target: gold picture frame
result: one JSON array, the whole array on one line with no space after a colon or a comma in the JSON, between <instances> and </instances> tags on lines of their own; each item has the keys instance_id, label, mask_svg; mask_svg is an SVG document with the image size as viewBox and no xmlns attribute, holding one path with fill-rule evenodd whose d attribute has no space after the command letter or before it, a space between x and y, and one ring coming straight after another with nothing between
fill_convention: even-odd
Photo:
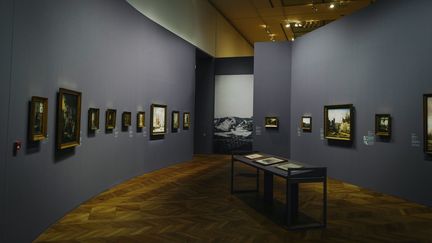
<instances>
[{"instance_id":1,"label":"gold picture frame","mask_svg":"<svg viewBox=\"0 0 432 243\"><path fill-rule=\"evenodd\" d=\"M278 117L265 117L265 121L264 126L266 128L272 128L277 129L279 126L279 121Z\"/></svg>"},{"instance_id":2,"label":"gold picture frame","mask_svg":"<svg viewBox=\"0 0 432 243\"><path fill-rule=\"evenodd\" d=\"M107 109L105 115L105 128L107 131L111 131L111 130L115 129L116 125L116 109Z\"/></svg>"},{"instance_id":3,"label":"gold picture frame","mask_svg":"<svg viewBox=\"0 0 432 243\"><path fill-rule=\"evenodd\" d=\"M132 123L131 118L132 120L132 116L131 112L123 112L122 115L122 126L123 128L127 128L131 126Z\"/></svg>"},{"instance_id":4,"label":"gold picture frame","mask_svg":"<svg viewBox=\"0 0 432 243\"><path fill-rule=\"evenodd\" d=\"M94 132L99 129L100 115L100 110L97 108L89 108L88 113L88 131L93 133Z\"/></svg>"},{"instance_id":5,"label":"gold picture frame","mask_svg":"<svg viewBox=\"0 0 432 243\"><path fill-rule=\"evenodd\" d=\"M145 112L140 111L142 112L137 112L137 123L136 125L138 129L141 129L145 127Z\"/></svg>"},{"instance_id":6,"label":"gold picture frame","mask_svg":"<svg viewBox=\"0 0 432 243\"><path fill-rule=\"evenodd\" d=\"M179 111L172 111L172 132L177 132L180 126L180 115Z\"/></svg>"},{"instance_id":7,"label":"gold picture frame","mask_svg":"<svg viewBox=\"0 0 432 243\"><path fill-rule=\"evenodd\" d=\"M30 140L34 142L43 140L47 138L47 134L48 112L48 99L44 97L32 96L30 103L29 136Z\"/></svg>"},{"instance_id":8,"label":"gold picture frame","mask_svg":"<svg viewBox=\"0 0 432 243\"><path fill-rule=\"evenodd\" d=\"M312 132L312 117L310 116L302 116L301 119L301 128L303 132Z\"/></svg>"},{"instance_id":9,"label":"gold picture frame","mask_svg":"<svg viewBox=\"0 0 432 243\"><path fill-rule=\"evenodd\" d=\"M389 114L376 114L375 117L375 134L376 136L385 137L390 137L391 135L391 115Z\"/></svg>"},{"instance_id":10,"label":"gold picture frame","mask_svg":"<svg viewBox=\"0 0 432 243\"><path fill-rule=\"evenodd\" d=\"M81 112L81 92L60 88L58 94L57 117L57 148L61 150L78 146L80 143Z\"/></svg>"}]
</instances>

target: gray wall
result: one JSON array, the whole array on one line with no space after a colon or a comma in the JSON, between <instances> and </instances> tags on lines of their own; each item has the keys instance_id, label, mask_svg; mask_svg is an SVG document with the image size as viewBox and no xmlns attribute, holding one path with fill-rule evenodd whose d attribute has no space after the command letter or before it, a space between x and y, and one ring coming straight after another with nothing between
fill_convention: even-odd
<instances>
[{"instance_id":1,"label":"gray wall","mask_svg":"<svg viewBox=\"0 0 432 243\"><path fill-rule=\"evenodd\" d=\"M4 233L6 222L5 212L6 198L6 152L8 148L6 145L7 129L8 113L9 109L8 104L9 100L10 74L12 40L13 2L12 0L0 1L0 73L0 82L2 86L0 90L0 109L3 111L0 117L0 242L5 242Z\"/></svg>"},{"instance_id":2,"label":"gray wall","mask_svg":"<svg viewBox=\"0 0 432 243\"><path fill-rule=\"evenodd\" d=\"M255 129L253 146L255 150L286 157L290 157L290 126L291 72L291 43L287 42L264 42L255 44L254 77L254 121ZM264 129L264 118L267 116L275 116L279 117L279 129Z\"/></svg>"},{"instance_id":3,"label":"gray wall","mask_svg":"<svg viewBox=\"0 0 432 243\"><path fill-rule=\"evenodd\" d=\"M179 162L191 159L193 151L193 128L187 131L180 130L177 134L167 134L163 140L149 140L150 103L168 104L168 115L172 110L189 111L194 117L195 63L195 48L166 30L142 16L124 1L110 0L66 0L48 1L16 0L10 112L6 149L10 147L15 139L26 140L28 103L32 95L49 97L49 139L36 146L26 146L16 158L7 150L7 242L28 242L70 210L100 192L129 178ZM56 93L60 87L82 91L82 144L71 153L54 154L56 100ZM133 125L137 109L146 111L146 135L136 133L133 128L132 139L128 132L106 134L103 129L93 137L87 137L87 111L89 107L99 107L101 111L101 126L105 123L104 114L107 107L116 108L118 129L122 111L133 111Z\"/></svg>"},{"instance_id":4,"label":"gray wall","mask_svg":"<svg viewBox=\"0 0 432 243\"><path fill-rule=\"evenodd\" d=\"M219 58L215 59L215 74L218 75L234 75L249 74L253 74L254 62L254 57L232 57L228 58Z\"/></svg>"},{"instance_id":5,"label":"gray wall","mask_svg":"<svg viewBox=\"0 0 432 243\"><path fill-rule=\"evenodd\" d=\"M203 52L197 50L196 65L196 84L195 109L194 154L209 154L213 153L213 124L215 85L214 79L215 65L215 58L207 55Z\"/></svg>"},{"instance_id":6,"label":"gray wall","mask_svg":"<svg viewBox=\"0 0 432 243\"><path fill-rule=\"evenodd\" d=\"M292 77L291 130L296 131L302 113L311 113L313 117L313 132L299 137L295 131L291 135L291 158L328 167L330 176L378 191L392 194L432 206L431 184L432 162L422 152L423 147L411 147L411 134L415 133L422 142L422 94L432 92L432 54L432 29L424 27L424 23L431 23L432 2L424 0L415 1L389 0L380 0L375 4L350 16L345 17L296 40L293 46L292 65ZM355 106L355 134L353 147L334 146L320 139L320 130L323 126L323 106L329 104L344 104L351 103ZM370 131L374 131L374 113L390 113L393 118L393 135L390 141L377 140L374 146L367 146L362 143L362 137Z\"/></svg>"}]
</instances>

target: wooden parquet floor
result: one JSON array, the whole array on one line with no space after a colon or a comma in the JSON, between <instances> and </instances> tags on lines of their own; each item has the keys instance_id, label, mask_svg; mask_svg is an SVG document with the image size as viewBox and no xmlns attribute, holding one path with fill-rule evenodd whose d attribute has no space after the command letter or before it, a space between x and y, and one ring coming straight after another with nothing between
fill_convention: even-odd
<instances>
[{"instance_id":1,"label":"wooden parquet floor","mask_svg":"<svg viewBox=\"0 0 432 243\"><path fill-rule=\"evenodd\" d=\"M432 209L421 205L403 200L399 198L370 191L337 180L329 179L328 190L328 227L324 229L316 229L297 231L290 231L283 226L282 219L284 196L284 181L275 178L275 197L274 208L262 205L259 195L252 193L231 195L229 189L230 157L215 155L196 155L192 161L176 165L134 178L111 189L93 198L69 213L37 238L34 242L194 242L432 242ZM319 217L321 208L321 186L317 184L300 185L300 200L301 210L312 217ZM253 177L239 177L236 186L244 188L253 188L255 181ZM249 168L237 164L237 171L249 172Z\"/></svg>"}]
</instances>

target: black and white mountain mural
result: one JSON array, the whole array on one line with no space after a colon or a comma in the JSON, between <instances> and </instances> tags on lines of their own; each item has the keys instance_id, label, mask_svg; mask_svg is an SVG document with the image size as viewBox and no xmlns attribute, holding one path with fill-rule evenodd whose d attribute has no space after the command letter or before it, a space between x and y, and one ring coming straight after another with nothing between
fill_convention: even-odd
<instances>
[{"instance_id":1,"label":"black and white mountain mural","mask_svg":"<svg viewBox=\"0 0 432 243\"><path fill-rule=\"evenodd\" d=\"M217 75L215 78L215 106L214 131L214 152L217 153L229 154L234 150L252 150L253 114L253 75Z\"/></svg>"}]
</instances>

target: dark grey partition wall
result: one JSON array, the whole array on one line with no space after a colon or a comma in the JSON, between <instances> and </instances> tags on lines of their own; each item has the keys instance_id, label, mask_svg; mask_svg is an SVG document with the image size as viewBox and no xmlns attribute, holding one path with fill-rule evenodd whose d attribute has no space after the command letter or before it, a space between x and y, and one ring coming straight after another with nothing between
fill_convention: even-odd
<instances>
[{"instance_id":1,"label":"dark grey partition wall","mask_svg":"<svg viewBox=\"0 0 432 243\"><path fill-rule=\"evenodd\" d=\"M297 129L300 116L304 113L311 113L313 117L313 133L298 136L296 132L291 134L291 158L310 163L328 166L329 176L379 191L396 195L425 204L432 205L431 184L432 162L422 151L422 145L416 142L422 141L422 94L432 92L432 29L420 27L432 21L432 1L421 0L417 1L381 0L371 6L352 15L345 17L296 40L293 46L292 64L292 98L291 111L292 132ZM349 147L331 145L320 139L320 130L323 126L323 106L329 104L344 104L351 103L355 106L355 136L353 146ZM390 113L393 118L393 133L391 141L377 140L373 146L364 145L362 139L370 131L374 131L374 113Z\"/></svg>"},{"instance_id":2,"label":"dark grey partition wall","mask_svg":"<svg viewBox=\"0 0 432 243\"><path fill-rule=\"evenodd\" d=\"M253 149L260 151L281 156L290 157L290 117L291 79L291 43L287 42L280 42L276 43L270 42L265 43L255 43L255 49L254 72L254 122L255 128ZM279 119L279 129L268 129L264 128L264 118L267 116L277 116Z\"/></svg>"},{"instance_id":3,"label":"dark grey partition wall","mask_svg":"<svg viewBox=\"0 0 432 243\"><path fill-rule=\"evenodd\" d=\"M168 105L168 115L172 110L189 111L194 117L195 63L195 48L191 45L144 17L124 1L110 0L66 0L48 1L16 0L14 34L10 113L6 148L11 148L14 139L26 140L28 104L31 95L49 97L49 138L36 146L25 145L17 157L13 157L10 150L6 150L7 164L7 242L29 242L48 226L74 207L98 193L129 178L179 162L191 159L193 151L193 129L174 134L168 133L163 140L149 140L150 104L157 103ZM60 87L82 92L82 143L72 153L54 153L56 102L56 93ZM122 132L120 128L120 118L123 111L133 112L133 125L137 110L146 111L146 133ZM101 108L101 132L92 137L87 136L87 111L89 107ZM117 132L105 133L103 127L106 107L117 109ZM2 95L1 108L5 106Z\"/></svg>"},{"instance_id":4,"label":"dark grey partition wall","mask_svg":"<svg viewBox=\"0 0 432 243\"><path fill-rule=\"evenodd\" d=\"M10 72L11 58L12 38L13 0L4 0L0 2L0 82L1 86L0 91L0 107L1 111L0 120L0 242L6 242L4 237L6 222L5 212L6 198L6 159L5 155L7 147L6 146L7 129L9 92L10 84Z\"/></svg>"}]
</instances>

